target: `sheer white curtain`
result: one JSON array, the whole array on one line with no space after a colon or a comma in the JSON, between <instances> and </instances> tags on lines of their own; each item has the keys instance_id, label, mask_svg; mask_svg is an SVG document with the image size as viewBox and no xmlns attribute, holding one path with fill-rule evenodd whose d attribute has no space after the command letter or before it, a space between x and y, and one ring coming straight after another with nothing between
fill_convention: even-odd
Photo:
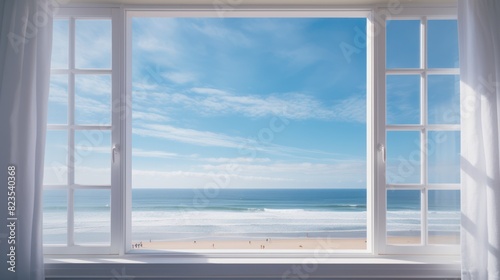
<instances>
[{"instance_id":1,"label":"sheer white curtain","mask_svg":"<svg viewBox=\"0 0 500 280\"><path fill-rule=\"evenodd\" d=\"M500 128L500 0L460 0L458 9L461 83L461 127L462 131L461 146L462 159L461 163L462 169L462 279L470 279L485 280L500 279L500 144L499 140Z\"/></svg>"},{"instance_id":2,"label":"sheer white curtain","mask_svg":"<svg viewBox=\"0 0 500 280\"><path fill-rule=\"evenodd\" d=\"M52 14L55 8L46 0L1 0L0 5L0 187L0 261L1 265L0 276L1 280L16 279L44 279L42 243L42 185L46 119L49 83L52 31ZM9 166L15 166L15 197L16 207L15 216L11 216L7 207L8 196L12 196L7 187ZM10 261L14 252L15 254L15 272L8 270L14 263ZM11 231L6 225L15 222L15 231ZM11 236L15 236L15 244L7 242ZM16 217L15 221L6 219ZM15 246L15 250L11 250L11 246Z\"/></svg>"}]
</instances>

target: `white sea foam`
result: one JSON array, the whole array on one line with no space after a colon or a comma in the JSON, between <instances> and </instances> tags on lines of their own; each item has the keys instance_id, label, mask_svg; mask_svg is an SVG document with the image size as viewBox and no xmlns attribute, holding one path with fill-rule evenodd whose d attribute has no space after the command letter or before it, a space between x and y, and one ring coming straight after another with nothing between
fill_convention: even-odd
<instances>
[{"instance_id":1,"label":"white sea foam","mask_svg":"<svg viewBox=\"0 0 500 280\"><path fill-rule=\"evenodd\" d=\"M132 231L134 240L166 240L216 238L259 238L270 237L279 238L336 236L341 237L366 237L366 211L328 211L293 209L264 209L260 211L133 211L132 216ZM98 212L94 211L81 211L75 217L75 232L83 239L109 234L110 228L110 215L109 211ZM394 233L415 232L421 231L421 216L419 211L388 211L387 216L387 230ZM429 212L429 230L454 232L459 230L460 214L453 211ZM61 212L50 212L44 214L44 238L49 241L59 238L65 239L66 223L66 215Z\"/></svg>"}]
</instances>

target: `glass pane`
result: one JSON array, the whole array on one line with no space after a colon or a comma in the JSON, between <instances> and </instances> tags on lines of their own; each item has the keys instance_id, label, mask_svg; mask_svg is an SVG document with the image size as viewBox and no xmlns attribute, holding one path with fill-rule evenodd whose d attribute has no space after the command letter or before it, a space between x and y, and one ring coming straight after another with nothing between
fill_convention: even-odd
<instances>
[{"instance_id":1,"label":"glass pane","mask_svg":"<svg viewBox=\"0 0 500 280\"><path fill-rule=\"evenodd\" d=\"M46 136L46 141L44 169L44 185L67 185L67 174L68 152L68 136L67 131L54 131L48 130Z\"/></svg>"},{"instance_id":2,"label":"glass pane","mask_svg":"<svg viewBox=\"0 0 500 280\"><path fill-rule=\"evenodd\" d=\"M76 20L75 25L75 64L76 68L100 68L111 69L111 20Z\"/></svg>"},{"instance_id":3,"label":"glass pane","mask_svg":"<svg viewBox=\"0 0 500 280\"><path fill-rule=\"evenodd\" d=\"M420 20L388 20L387 22L386 57L387 55L386 64L387 68L420 68Z\"/></svg>"},{"instance_id":4,"label":"glass pane","mask_svg":"<svg viewBox=\"0 0 500 280\"><path fill-rule=\"evenodd\" d=\"M387 131L387 152L386 179L388 184L403 184L420 183L421 156L420 153L420 131Z\"/></svg>"},{"instance_id":5,"label":"glass pane","mask_svg":"<svg viewBox=\"0 0 500 280\"><path fill-rule=\"evenodd\" d=\"M87 130L85 131L75 131L75 183L85 185L111 185L111 131L91 130Z\"/></svg>"},{"instance_id":6,"label":"glass pane","mask_svg":"<svg viewBox=\"0 0 500 280\"><path fill-rule=\"evenodd\" d=\"M68 124L68 79L67 75L51 75L49 96L48 105L47 120L48 124Z\"/></svg>"},{"instance_id":7,"label":"glass pane","mask_svg":"<svg viewBox=\"0 0 500 280\"><path fill-rule=\"evenodd\" d=\"M386 118L387 124L420 124L420 75L388 75L386 79L387 103L387 116Z\"/></svg>"},{"instance_id":8,"label":"glass pane","mask_svg":"<svg viewBox=\"0 0 500 280\"><path fill-rule=\"evenodd\" d=\"M457 20L428 20L428 68L452 68L459 67L458 37L457 24Z\"/></svg>"},{"instance_id":9,"label":"glass pane","mask_svg":"<svg viewBox=\"0 0 500 280\"><path fill-rule=\"evenodd\" d=\"M429 124L460 124L460 79L458 75L428 75L428 120Z\"/></svg>"},{"instance_id":10,"label":"glass pane","mask_svg":"<svg viewBox=\"0 0 500 280\"><path fill-rule=\"evenodd\" d=\"M69 44L69 21L66 19L54 19L53 24L53 39L52 44L51 67L53 69L68 69Z\"/></svg>"},{"instance_id":11,"label":"glass pane","mask_svg":"<svg viewBox=\"0 0 500 280\"><path fill-rule=\"evenodd\" d=\"M43 240L44 244L67 244L67 190L43 190Z\"/></svg>"},{"instance_id":12,"label":"glass pane","mask_svg":"<svg viewBox=\"0 0 500 280\"><path fill-rule=\"evenodd\" d=\"M428 239L430 244L460 244L460 190L429 190L428 193Z\"/></svg>"},{"instance_id":13,"label":"glass pane","mask_svg":"<svg viewBox=\"0 0 500 280\"><path fill-rule=\"evenodd\" d=\"M421 244L421 207L420 202L421 198L419 190L387 190L387 240L388 244Z\"/></svg>"},{"instance_id":14,"label":"glass pane","mask_svg":"<svg viewBox=\"0 0 500 280\"><path fill-rule=\"evenodd\" d=\"M79 75L75 77L75 90L76 94L75 99L75 124L86 124L111 125L111 75Z\"/></svg>"},{"instance_id":15,"label":"glass pane","mask_svg":"<svg viewBox=\"0 0 500 280\"><path fill-rule=\"evenodd\" d=\"M74 217L75 225L74 223L75 241L76 244L85 244L108 245L110 244L111 227L110 210L110 190L83 190L79 189L75 190L74 197L75 212Z\"/></svg>"},{"instance_id":16,"label":"glass pane","mask_svg":"<svg viewBox=\"0 0 500 280\"><path fill-rule=\"evenodd\" d=\"M428 135L428 145L427 149L428 157L428 172L429 176L428 179L429 183L460 183L460 131L430 131Z\"/></svg>"}]
</instances>

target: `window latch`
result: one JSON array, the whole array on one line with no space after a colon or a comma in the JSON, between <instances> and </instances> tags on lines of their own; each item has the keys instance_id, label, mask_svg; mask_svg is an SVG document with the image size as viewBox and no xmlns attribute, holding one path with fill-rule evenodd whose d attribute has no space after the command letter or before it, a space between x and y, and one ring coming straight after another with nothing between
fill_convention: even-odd
<instances>
[{"instance_id":1,"label":"window latch","mask_svg":"<svg viewBox=\"0 0 500 280\"><path fill-rule=\"evenodd\" d=\"M386 160L386 150L384 145L380 143L379 145L378 143L378 151L382 153L382 160L385 164Z\"/></svg>"},{"instance_id":2,"label":"window latch","mask_svg":"<svg viewBox=\"0 0 500 280\"><path fill-rule=\"evenodd\" d=\"M115 163L115 156L118 152L119 154L120 149L120 146L118 144L114 144L112 148L112 162Z\"/></svg>"}]
</instances>

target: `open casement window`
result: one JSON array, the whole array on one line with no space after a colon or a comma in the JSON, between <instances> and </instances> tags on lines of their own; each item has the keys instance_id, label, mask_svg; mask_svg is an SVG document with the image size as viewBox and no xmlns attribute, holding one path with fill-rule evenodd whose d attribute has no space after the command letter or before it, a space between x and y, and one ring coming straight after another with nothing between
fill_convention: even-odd
<instances>
[{"instance_id":1,"label":"open casement window","mask_svg":"<svg viewBox=\"0 0 500 280\"><path fill-rule=\"evenodd\" d=\"M328 251L327 257L374 257L393 254L458 254L459 196L460 186L458 160L460 129L458 113L458 59L455 8L406 8L396 11L367 8L348 10L329 9L323 10L227 10L222 13L225 18L320 18L362 18L366 32L355 31L352 37L331 46L342 50L344 59L364 53L366 79L358 86L364 89L363 111L365 135L364 173L359 176L365 178L365 228L366 246L361 250ZM152 253L131 248L134 241L133 206L134 146L133 117L138 107L133 96L134 44L141 44L149 49L172 51L168 46L158 46L152 36L148 42L134 42L134 19L163 18L218 18L222 12L213 8L192 10L123 8L63 8L54 22L54 39L44 184L44 241L46 254L105 254L114 255ZM278 256L313 256L315 250L300 249L269 252L232 250L230 256L256 256L266 258ZM190 83L191 75L177 75L168 72L159 72L164 78L184 83ZM150 125L148 133L167 134L171 137L174 129ZM199 250L195 253L202 256L227 256L228 252ZM227 92L197 88L193 94L227 94ZM169 150L156 157L177 157L178 152ZM176 253L163 250L153 252L168 256ZM143 147L136 147L135 152L146 154ZM220 35L216 29L205 29L215 35ZM156 112L155 118L167 118L160 112ZM153 98L155 94L144 94L141 98ZM144 119L145 115L136 114L135 119ZM186 100L186 96L172 96Z\"/></svg>"},{"instance_id":2,"label":"open casement window","mask_svg":"<svg viewBox=\"0 0 500 280\"><path fill-rule=\"evenodd\" d=\"M46 254L68 253L75 254L117 254L123 243L123 228L120 224L123 213L122 209L120 171L120 108L118 47L117 38L117 23L113 20L112 9L62 9L54 21L53 49L52 55L44 181L44 223L43 227L45 250Z\"/></svg>"},{"instance_id":3,"label":"open casement window","mask_svg":"<svg viewBox=\"0 0 500 280\"><path fill-rule=\"evenodd\" d=\"M380 43L385 45L384 60L378 66L379 90L385 98L378 100L380 109L379 122L380 144L378 148L383 157L379 177L378 194L380 210L385 214L380 216L378 224L382 229L378 242L383 245L379 251L389 254L419 254L423 253L458 254L460 241L460 110L458 55L458 38L456 18L430 13L425 15L416 14L395 16L385 22L385 28L381 29ZM397 222L405 219L404 225Z\"/></svg>"}]
</instances>

